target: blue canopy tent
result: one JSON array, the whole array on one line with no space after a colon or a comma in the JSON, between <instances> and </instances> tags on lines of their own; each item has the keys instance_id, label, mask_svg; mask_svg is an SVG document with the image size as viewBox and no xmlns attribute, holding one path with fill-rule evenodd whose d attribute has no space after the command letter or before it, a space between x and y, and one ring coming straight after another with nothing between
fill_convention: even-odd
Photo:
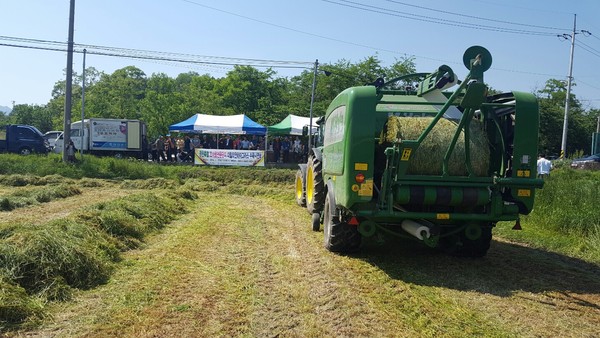
<instances>
[{"instance_id":1,"label":"blue canopy tent","mask_svg":"<svg viewBox=\"0 0 600 338\"><path fill-rule=\"evenodd\" d=\"M169 126L169 131L173 132L192 133L215 134L240 134L261 135L265 135L267 128L255 122L243 114L235 115L223 116L200 114L195 114L189 118L173 125Z\"/></svg>"}]
</instances>

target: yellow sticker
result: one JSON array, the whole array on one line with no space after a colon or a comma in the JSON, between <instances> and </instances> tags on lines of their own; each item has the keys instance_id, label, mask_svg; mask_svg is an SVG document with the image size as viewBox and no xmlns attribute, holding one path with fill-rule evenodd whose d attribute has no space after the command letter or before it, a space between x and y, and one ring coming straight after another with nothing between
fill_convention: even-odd
<instances>
[{"instance_id":1,"label":"yellow sticker","mask_svg":"<svg viewBox=\"0 0 600 338\"><path fill-rule=\"evenodd\" d=\"M359 191L359 187L358 184L353 184L352 186L352 190L353 192L357 192Z\"/></svg>"},{"instance_id":2,"label":"yellow sticker","mask_svg":"<svg viewBox=\"0 0 600 338\"><path fill-rule=\"evenodd\" d=\"M529 170L517 170L517 177L530 177L531 175L531 171Z\"/></svg>"},{"instance_id":3,"label":"yellow sticker","mask_svg":"<svg viewBox=\"0 0 600 338\"><path fill-rule=\"evenodd\" d=\"M368 170L368 164L366 163L355 163L354 171L355 170L360 171L364 171Z\"/></svg>"},{"instance_id":4,"label":"yellow sticker","mask_svg":"<svg viewBox=\"0 0 600 338\"><path fill-rule=\"evenodd\" d=\"M412 150L411 148L404 148L402 153L401 160L402 161L408 161L410 158Z\"/></svg>"},{"instance_id":5,"label":"yellow sticker","mask_svg":"<svg viewBox=\"0 0 600 338\"><path fill-rule=\"evenodd\" d=\"M518 189L517 195L519 196L517 197L530 197L531 195L531 190L527 189Z\"/></svg>"},{"instance_id":6,"label":"yellow sticker","mask_svg":"<svg viewBox=\"0 0 600 338\"><path fill-rule=\"evenodd\" d=\"M373 180L371 179L366 181L360 185L360 189L358 191L358 195L361 196L369 196L369 197L373 195Z\"/></svg>"},{"instance_id":7,"label":"yellow sticker","mask_svg":"<svg viewBox=\"0 0 600 338\"><path fill-rule=\"evenodd\" d=\"M436 218L442 220L446 220L450 219L450 214L446 213L438 213L436 216Z\"/></svg>"}]
</instances>

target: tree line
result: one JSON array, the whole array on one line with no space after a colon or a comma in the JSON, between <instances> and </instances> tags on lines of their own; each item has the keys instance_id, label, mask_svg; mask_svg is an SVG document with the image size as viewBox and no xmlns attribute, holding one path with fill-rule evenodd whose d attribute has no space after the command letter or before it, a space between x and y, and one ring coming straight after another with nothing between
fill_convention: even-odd
<instances>
[{"instance_id":1,"label":"tree line","mask_svg":"<svg viewBox=\"0 0 600 338\"><path fill-rule=\"evenodd\" d=\"M140 68L128 66L108 74L91 67L86 69L85 84L85 117L133 119L140 119L146 121L150 138L168 133L168 126L188 118L197 113L220 115L245 114L253 120L263 125L274 125L290 114L308 117L312 92L313 70L307 69L300 74L291 78L279 77L273 69L262 71L250 66L236 66L223 77L218 78L193 72L182 73L174 78L162 73L154 73L148 77ZM339 92L348 87L370 83L380 77L387 80L415 72L415 64L412 58L399 58L389 67L384 67L376 55L354 63L342 59L334 63L319 65L313 110L314 116L322 116L331 101ZM543 88L533 92L539 98L541 115L539 144L540 151L550 155L560 153L566 90L565 80L549 79ZM0 115L0 123L14 123L34 125L42 131L62 130L64 118L64 108L66 80L55 82L50 101L46 105L16 104L9 115ZM598 109L585 109L576 96L572 94L568 133L568 155L577 151L590 152L591 136L596 127L596 120L600 114ZM81 116L82 74L73 73L72 118L76 120Z\"/></svg>"}]
</instances>

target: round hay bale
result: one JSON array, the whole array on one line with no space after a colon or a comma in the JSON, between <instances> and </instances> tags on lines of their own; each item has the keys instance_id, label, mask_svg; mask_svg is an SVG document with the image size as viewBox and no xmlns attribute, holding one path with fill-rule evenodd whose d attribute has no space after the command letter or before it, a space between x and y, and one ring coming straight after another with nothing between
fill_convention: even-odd
<instances>
[{"instance_id":1,"label":"round hay bale","mask_svg":"<svg viewBox=\"0 0 600 338\"><path fill-rule=\"evenodd\" d=\"M459 124L442 118L437 123L410 158L410 162L406 173L413 175L442 175L443 169L443 159ZM390 116L386 124L384 138L386 142L394 143L404 140L417 140L423 132L431 123L434 118L424 117L404 117ZM473 173L477 176L488 176L490 154L488 138L482 124L473 119L470 123L470 156ZM468 176L466 164L464 130L461 132L448 162L448 174L455 176Z\"/></svg>"}]
</instances>

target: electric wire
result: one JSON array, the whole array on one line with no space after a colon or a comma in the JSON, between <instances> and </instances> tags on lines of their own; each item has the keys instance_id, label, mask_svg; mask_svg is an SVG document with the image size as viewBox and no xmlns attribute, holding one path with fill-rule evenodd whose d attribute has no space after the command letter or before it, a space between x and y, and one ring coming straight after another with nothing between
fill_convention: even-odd
<instances>
[{"instance_id":1,"label":"electric wire","mask_svg":"<svg viewBox=\"0 0 600 338\"><path fill-rule=\"evenodd\" d=\"M595 56L600 57L600 53L589 48L585 45L580 43L576 43L576 46L582 49Z\"/></svg>"},{"instance_id":2,"label":"electric wire","mask_svg":"<svg viewBox=\"0 0 600 338\"><path fill-rule=\"evenodd\" d=\"M452 12L438 9L430 8L423 6L415 5L393 0L383 0L392 3L420 9L436 12L444 14L448 14L463 17L474 19L487 21L500 23L528 27L544 29L559 30L569 31L569 29L563 28L535 25L522 23L518 23L509 21L493 19L489 18L484 18L476 16L459 13Z\"/></svg>"},{"instance_id":3,"label":"electric wire","mask_svg":"<svg viewBox=\"0 0 600 338\"><path fill-rule=\"evenodd\" d=\"M596 53L600 54L600 50L598 50L585 43L580 40L575 43L578 44L579 44L584 46L591 50L592 50Z\"/></svg>"},{"instance_id":4,"label":"electric wire","mask_svg":"<svg viewBox=\"0 0 600 338\"><path fill-rule=\"evenodd\" d=\"M352 1L342 0L333 1L331 0L321 0L321 1L345 7L352 8L369 12L408 19L422 22L426 22L450 26L475 29L489 31L527 35L546 36L553 36L557 33L508 28L484 25L459 22L459 21L443 19L427 16L420 15L387 9L370 5L366 5Z\"/></svg>"},{"instance_id":5,"label":"electric wire","mask_svg":"<svg viewBox=\"0 0 600 338\"><path fill-rule=\"evenodd\" d=\"M89 54L106 56L123 57L133 59L140 59L200 64L230 66L241 65L253 66L263 68L310 69L314 63L310 62L254 59L223 57L217 57L201 55L154 51L83 44L74 44L74 51L78 53L82 53L84 47ZM12 42L21 42L21 44L9 43L0 43L2 46L44 50L66 52L67 43L57 41L23 38L4 36L0 36L0 40L4 40ZM32 46L32 44L38 44L42 46Z\"/></svg>"}]
</instances>

